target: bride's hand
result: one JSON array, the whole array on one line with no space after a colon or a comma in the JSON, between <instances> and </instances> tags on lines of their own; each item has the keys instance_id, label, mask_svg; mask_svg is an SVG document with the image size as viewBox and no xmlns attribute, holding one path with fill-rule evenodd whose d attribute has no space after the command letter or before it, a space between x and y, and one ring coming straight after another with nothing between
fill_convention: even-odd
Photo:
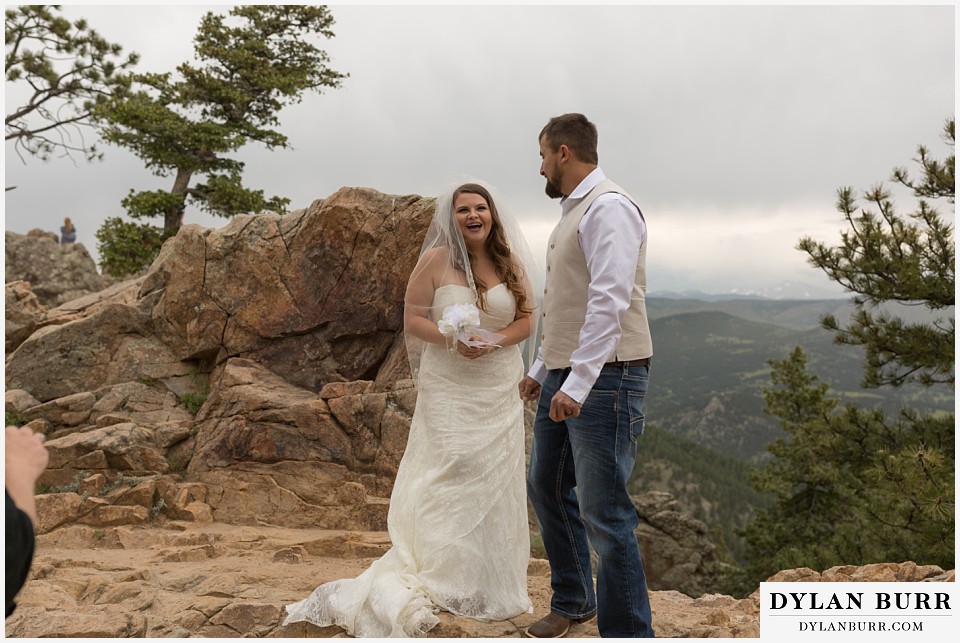
<instances>
[{"instance_id":1,"label":"bride's hand","mask_svg":"<svg viewBox=\"0 0 960 643\"><path fill-rule=\"evenodd\" d=\"M472 360L490 353L498 347L494 346L468 346L459 340L457 343L457 351L464 357ZM472 337L470 339L475 341L480 338Z\"/></svg>"}]
</instances>

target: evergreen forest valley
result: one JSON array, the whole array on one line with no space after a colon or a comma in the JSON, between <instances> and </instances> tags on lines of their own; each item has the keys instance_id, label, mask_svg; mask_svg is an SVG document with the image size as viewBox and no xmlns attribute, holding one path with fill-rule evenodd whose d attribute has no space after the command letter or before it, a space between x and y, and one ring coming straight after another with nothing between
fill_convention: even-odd
<instances>
[{"instance_id":1,"label":"evergreen forest valley","mask_svg":"<svg viewBox=\"0 0 960 643\"><path fill-rule=\"evenodd\" d=\"M677 499L680 510L704 522L722 557L735 564L743 564L744 542L739 534L759 508L768 506L772 499L751 485L751 472L771 457L766 446L785 435L776 418L764 413L763 389L771 387L769 359L783 359L798 345L807 353L809 371L830 386L828 394L844 402L895 414L904 406L922 413L945 414L954 412L953 391L913 384L897 388L866 389L861 386L863 350L834 344L833 334L819 327L819 316L830 313L841 319L850 316L853 306L846 300L789 301L758 299L708 301L651 297L648 301L655 347L650 387L644 408L647 420L631 482L631 492L667 491Z\"/></svg>"}]
</instances>

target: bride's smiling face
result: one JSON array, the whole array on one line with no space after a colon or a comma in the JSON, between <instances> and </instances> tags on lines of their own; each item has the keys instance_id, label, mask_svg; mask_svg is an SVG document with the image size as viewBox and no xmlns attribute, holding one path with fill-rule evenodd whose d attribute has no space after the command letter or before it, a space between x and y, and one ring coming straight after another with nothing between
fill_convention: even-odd
<instances>
[{"instance_id":1,"label":"bride's smiling face","mask_svg":"<svg viewBox=\"0 0 960 643\"><path fill-rule=\"evenodd\" d=\"M454 202L454 214L467 246L481 245L485 242L491 230L492 224L492 216L487 202L481 195L467 192L463 192L457 195Z\"/></svg>"}]
</instances>

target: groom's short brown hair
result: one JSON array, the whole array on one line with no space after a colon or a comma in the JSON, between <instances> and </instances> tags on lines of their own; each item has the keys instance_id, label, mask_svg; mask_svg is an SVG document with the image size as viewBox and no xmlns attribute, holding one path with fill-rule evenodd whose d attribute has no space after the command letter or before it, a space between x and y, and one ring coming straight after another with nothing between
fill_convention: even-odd
<instances>
[{"instance_id":1,"label":"groom's short brown hair","mask_svg":"<svg viewBox=\"0 0 960 643\"><path fill-rule=\"evenodd\" d=\"M579 161L595 165L599 163L597 150L598 136L597 127L582 114L576 113L569 113L551 118L541 131L538 140L545 140L550 150L555 151L559 149L560 145L566 145Z\"/></svg>"}]
</instances>

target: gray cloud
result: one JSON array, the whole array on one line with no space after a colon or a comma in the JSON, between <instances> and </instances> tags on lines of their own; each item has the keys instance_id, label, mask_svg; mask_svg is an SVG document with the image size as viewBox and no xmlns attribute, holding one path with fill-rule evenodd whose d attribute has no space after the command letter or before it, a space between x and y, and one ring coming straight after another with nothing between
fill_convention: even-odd
<instances>
[{"instance_id":1,"label":"gray cloud","mask_svg":"<svg viewBox=\"0 0 960 643\"><path fill-rule=\"evenodd\" d=\"M408 7L333 6L336 38L323 43L336 69L352 74L341 89L310 97L281 113L282 126L294 149L270 152L250 146L242 151L249 185L290 197L299 208L344 186L366 186L390 193L434 194L455 174L472 174L497 185L509 207L519 213L536 252L557 215L557 205L543 196L536 135L548 117L568 111L582 111L599 126L601 167L639 201L651 225L651 289L698 288L711 291L768 287L784 279L830 286L794 248L799 235L835 240L842 223L833 208L835 189L846 184L862 190L887 177L894 166L908 164L919 142L943 155L939 129L954 110L954 10L953 6L679 7L644 6ZM152 177L135 157L113 147L104 163L75 167L68 161L20 163L7 144L5 183L19 187L6 195L6 229L23 232L37 226L55 230L64 216L74 217L87 248L95 249L94 231L104 217L121 214L119 202L129 189L167 188L173 179ZM204 7L71 7L68 15L85 17L106 36L144 55L140 69L162 71L191 56L190 42ZM220 226L226 221L188 212L187 221Z\"/></svg>"}]
</instances>

